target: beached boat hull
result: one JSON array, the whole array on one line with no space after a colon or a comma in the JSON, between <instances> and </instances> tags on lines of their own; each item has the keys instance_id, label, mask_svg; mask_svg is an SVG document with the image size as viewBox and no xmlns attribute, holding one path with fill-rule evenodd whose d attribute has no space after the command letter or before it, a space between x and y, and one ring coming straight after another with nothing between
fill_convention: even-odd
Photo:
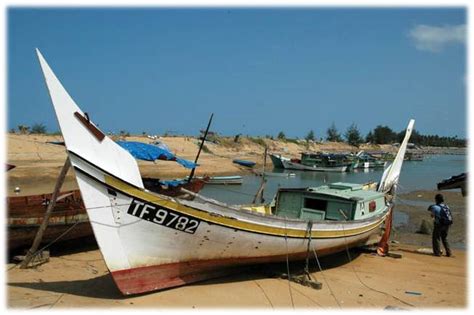
<instances>
[{"instance_id":1,"label":"beached boat hull","mask_svg":"<svg viewBox=\"0 0 474 315\"><path fill-rule=\"evenodd\" d=\"M245 264L280 261L303 258L313 250L321 256L366 242L371 235L378 232L391 210L391 204L387 204L360 220L313 221L270 215L264 215L230 206L198 196L195 200L179 200L145 190L135 159L98 129L85 113L81 111L63 87L38 50L38 56L67 148L69 156L97 242L107 267L119 289L124 295L141 293L185 284L217 276L236 266ZM384 174L386 186L393 185L398 168L394 168L392 172Z\"/></svg>"},{"instance_id":2,"label":"beached boat hull","mask_svg":"<svg viewBox=\"0 0 474 315\"><path fill-rule=\"evenodd\" d=\"M8 249L11 250L31 246L35 237L39 227L43 221L48 204L52 198L52 194L38 194L40 195L20 196L7 197L7 205L8 213L7 217L8 233L7 239ZM46 244L56 239L68 230L67 234L63 235L59 241L64 241L77 239L94 236L90 225L88 216L79 190L62 192L49 220L48 226L43 235L42 244ZM158 184L159 180L152 178L143 178L145 185L150 190L161 193L168 196L192 199L194 197L180 190L181 187L194 193L198 192L203 188L205 181L198 179L193 179L192 181L181 186L164 188ZM71 230L68 229L75 225Z\"/></svg>"},{"instance_id":3,"label":"beached boat hull","mask_svg":"<svg viewBox=\"0 0 474 315\"><path fill-rule=\"evenodd\" d=\"M348 168L348 166L325 167L317 166L313 166L303 165L303 164L285 160L281 160L282 163L285 169L297 170L308 171L330 172L346 172Z\"/></svg>"},{"instance_id":4,"label":"beached boat hull","mask_svg":"<svg viewBox=\"0 0 474 315\"><path fill-rule=\"evenodd\" d=\"M96 237L108 267L118 287L123 294L135 294L185 284L219 275L238 265L260 262L282 261L288 256L296 260L306 254L310 233L313 241L312 245L318 254L328 254L345 248L346 244L350 247L364 243L372 234L377 233L384 220L388 210L368 220L340 222L315 222L310 232L307 221L260 215L247 211L195 201L179 201L145 191L110 175L93 166L77 155L70 154L71 162L75 169L79 186L84 193L84 198ZM116 244L113 250L109 249L111 243Z\"/></svg>"},{"instance_id":5,"label":"beached boat hull","mask_svg":"<svg viewBox=\"0 0 474 315\"><path fill-rule=\"evenodd\" d=\"M39 227L43 221L44 215L52 194L40 194L42 195L22 196L7 197L7 210L8 208L7 223L8 229L7 238L8 250L31 246ZM59 198L49 220L48 228L45 230L42 241L44 243L50 242L62 234L75 224L77 225L61 239L68 240L92 236L92 230L89 221L79 190L62 192Z\"/></svg>"}]
</instances>

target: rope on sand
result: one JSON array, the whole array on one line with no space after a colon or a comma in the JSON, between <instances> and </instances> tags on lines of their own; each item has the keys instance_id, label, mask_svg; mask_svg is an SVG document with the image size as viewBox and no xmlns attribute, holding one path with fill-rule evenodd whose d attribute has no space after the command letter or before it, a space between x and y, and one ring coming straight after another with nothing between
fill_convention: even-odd
<instances>
[{"instance_id":1,"label":"rope on sand","mask_svg":"<svg viewBox=\"0 0 474 315\"><path fill-rule=\"evenodd\" d=\"M354 267L352 263L351 265L352 260L346 240L345 230L343 226L342 226L345 249L349 262L354 273L359 282L368 289L378 293L385 294L383 295L389 296L408 306L414 307L416 306L399 298L387 292L382 291L377 289L375 289L369 286L364 282L362 280L359 276Z\"/></svg>"},{"instance_id":2,"label":"rope on sand","mask_svg":"<svg viewBox=\"0 0 474 315\"><path fill-rule=\"evenodd\" d=\"M80 223L83 221L78 221L76 222L64 232L55 239L43 247L39 249L34 253L32 255L32 261L34 261L35 257L47 248L49 247L58 241L68 233L75 227L78 226L76 225ZM9 271L15 268L21 264L21 262L20 262L9 268L7 271Z\"/></svg>"}]
</instances>

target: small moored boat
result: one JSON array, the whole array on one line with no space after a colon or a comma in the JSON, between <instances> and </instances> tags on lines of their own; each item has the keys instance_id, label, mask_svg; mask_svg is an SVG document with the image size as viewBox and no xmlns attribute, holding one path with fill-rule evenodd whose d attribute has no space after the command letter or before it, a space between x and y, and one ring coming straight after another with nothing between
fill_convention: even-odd
<instances>
[{"instance_id":1,"label":"small moored boat","mask_svg":"<svg viewBox=\"0 0 474 315\"><path fill-rule=\"evenodd\" d=\"M285 168L282 162L283 160L290 161L290 159L282 156L281 154L269 154L272 162L275 168Z\"/></svg>"},{"instance_id":2,"label":"small moored boat","mask_svg":"<svg viewBox=\"0 0 474 315\"><path fill-rule=\"evenodd\" d=\"M301 154L301 159L291 159L280 157L280 162L285 169L308 171L331 172L346 172L349 168L351 164L346 155L338 154L320 153L322 152L314 153L308 153L306 152ZM276 160L276 155L272 160L272 162L275 157Z\"/></svg>"},{"instance_id":3,"label":"small moored boat","mask_svg":"<svg viewBox=\"0 0 474 315\"><path fill-rule=\"evenodd\" d=\"M206 185L241 185L243 182L243 177L238 175L234 175L236 176L202 176L194 177L194 178L202 180Z\"/></svg>"},{"instance_id":4,"label":"small moored boat","mask_svg":"<svg viewBox=\"0 0 474 315\"><path fill-rule=\"evenodd\" d=\"M252 167L256 165L256 163L255 162L246 160L235 159L234 158L233 163L241 165L247 167Z\"/></svg>"}]
</instances>

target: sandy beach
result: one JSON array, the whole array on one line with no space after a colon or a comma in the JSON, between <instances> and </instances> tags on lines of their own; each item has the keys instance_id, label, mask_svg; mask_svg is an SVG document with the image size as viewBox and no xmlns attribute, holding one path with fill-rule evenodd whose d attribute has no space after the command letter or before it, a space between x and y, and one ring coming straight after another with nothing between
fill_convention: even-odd
<instances>
[{"instance_id":1,"label":"sandy beach","mask_svg":"<svg viewBox=\"0 0 474 315\"><path fill-rule=\"evenodd\" d=\"M312 261L311 276L322 283L322 289L318 290L291 282L291 294L288 280L277 276L286 272L286 264L264 265L242 269L235 274L190 285L142 295L127 297L121 296L106 268L99 251L94 248L72 253L64 253L56 257L52 257L50 262L35 269L22 270L17 268L7 271L7 307L26 309L101 308L119 307L124 308L176 308L185 309L220 308L293 308L330 309L348 308L395 309L458 308L466 307L467 291L467 275L466 256L464 251L454 250L454 258L438 257L416 252L417 246L391 244L392 251L402 254L402 258L379 257L371 253L360 253L352 252L353 259L350 263L345 252L321 259L323 272L319 271ZM303 263L291 263L291 274L302 274ZM8 264L6 268L12 268L13 264Z\"/></svg>"},{"instance_id":2,"label":"sandy beach","mask_svg":"<svg viewBox=\"0 0 474 315\"><path fill-rule=\"evenodd\" d=\"M104 308L119 307L200 309L198 308L293 308L329 309L348 308L394 309L461 308L467 307L467 253L462 249L466 247L466 199L457 191L443 192L453 212L455 223L450 233L450 239L455 248L453 258L435 257L425 253L431 246L431 236L417 233L422 220L430 220L426 205L432 203L435 191L415 191L408 194L400 194L396 209L409 217L408 224L395 227L392 234L391 252L402 254L402 258L380 257L369 252L353 251L349 262L345 252L322 258L322 273L312 260L311 276L322 283L322 289L318 290L292 282L282 277L286 270L286 264L258 265L239 269L234 274L185 286L142 295L125 297L120 294L107 270L101 255L93 239L87 242L59 244L51 246L51 258L49 262L32 269L18 269L12 261L6 264L6 290L8 307L18 309ZM45 143L47 141L61 141L61 137L38 135L10 135L8 137L8 163L18 166L7 173L8 195L14 195L13 187L21 187L20 195L26 195L51 192L58 174L66 157L64 147ZM211 153L202 152L197 175L217 175L244 174L250 172L232 163L232 158L246 158L262 164L263 146L244 138L239 145L207 145ZM188 171L175 163L159 161L155 164L150 162L138 162L142 175L172 178L188 175ZM179 156L192 160L197 151L197 139L182 137L171 137L162 139ZM307 148L303 145L266 140L272 151L295 157ZM311 150L353 151L352 147L339 143L312 146ZM77 188L74 173L70 171L62 190ZM291 274L301 274L303 269L302 262L291 263ZM148 142L143 136L129 139ZM422 253L416 251L423 248Z\"/></svg>"}]
</instances>

